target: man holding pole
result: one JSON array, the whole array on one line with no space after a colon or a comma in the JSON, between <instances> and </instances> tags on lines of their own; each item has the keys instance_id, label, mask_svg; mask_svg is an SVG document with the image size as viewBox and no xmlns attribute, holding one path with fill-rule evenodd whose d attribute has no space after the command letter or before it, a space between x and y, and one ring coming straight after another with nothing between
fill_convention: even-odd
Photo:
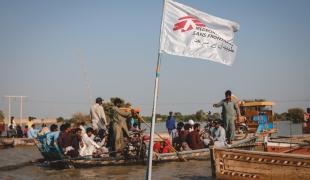
<instances>
[{"instance_id":1,"label":"man holding pole","mask_svg":"<svg viewBox=\"0 0 310 180\"><path fill-rule=\"evenodd\" d=\"M121 99L117 98L114 101L114 105L112 109L112 115L110 125L110 132L112 132L112 134L110 134L111 138L110 142L112 147L112 151L113 151L117 152L112 154L115 155L117 154L115 153L121 153L123 150L125 146L124 141L124 137L129 137L129 134L126 122L126 118L127 119L133 116L132 115L131 111L126 111L123 109L121 109L121 105L122 103Z\"/></svg>"},{"instance_id":2,"label":"man holding pole","mask_svg":"<svg viewBox=\"0 0 310 180\"><path fill-rule=\"evenodd\" d=\"M225 96L226 98L218 103L213 105L213 107L222 107L222 119L224 122L224 127L226 132L226 136L228 141L228 144L231 144L231 142L234 138L235 134L235 115L237 115L237 119L239 119L240 115L240 111L238 105L233 101L232 100L231 96L232 94L230 90L228 90L225 92Z\"/></svg>"}]
</instances>

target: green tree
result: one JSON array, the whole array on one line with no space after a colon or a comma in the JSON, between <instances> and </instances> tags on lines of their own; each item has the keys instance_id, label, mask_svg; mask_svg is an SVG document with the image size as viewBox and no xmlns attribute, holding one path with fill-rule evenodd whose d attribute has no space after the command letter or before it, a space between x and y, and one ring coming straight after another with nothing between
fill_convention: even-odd
<instances>
[{"instance_id":1,"label":"green tree","mask_svg":"<svg viewBox=\"0 0 310 180\"><path fill-rule=\"evenodd\" d=\"M124 99L117 97L111 97L110 100L110 102L105 102L104 101L103 106L106 116L108 122L109 122L113 115L113 112L112 107L113 109L115 99L119 98L121 101L121 107L128 108L132 107L131 106L131 103L130 102L126 102Z\"/></svg>"},{"instance_id":2,"label":"green tree","mask_svg":"<svg viewBox=\"0 0 310 180\"><path fill-rule=\"evenodd\" d=\"M288 118L295 123L299 123L303 122L304 118L304 110L301 108L290 108L292 109L288 109Z\"/></svg>"},{"instance_id":3,"label":"green tree","mask_svg":"<svg viewBox=\"0 0 310 180\"><path fill-rule=\"evenodd\" d=\"M177 122L178 121L183 121L184 119L183 118L183 114L182 116L181 112L175 112L175 114L174 114Z\"/></svg>"},{"instance_id":4,"label":"green tree","mask_svg":"<svg viewBox=\"0 0 310 180\"><path fill-rule=\"evenodd\" d=\"M56 119L57 123L62 123L66 120L62 117L59 117Z\"/></svg>"},{"instance_id":5,"label":"green tree","mask_svg":"<svg viewBox=\"0 0 310 180\"><path fill-rule=\"evenodd\" d=\"M287 112L284 112L278 115L280 116L276 117L281 121L285 121L289 120L289 116Z\"/></svg>"},{"instance_id":6,"label":"green tree","mask_svg":"<svg viewBox=\"0 0 310 180\"><path fill-rule=\"evenodd\" d=\"M200 110L196 112L195 115L195 120L202 121L207 119L207 114L202 110Z\"/></svg>"},{"instance_id":7,"label":"green tree","mask_svg":"<svg viewBox=\"0 0 310 180\"><path fill-rule=\"evenodd\" d=\"M88 114L84 114L81 112L77 112L73 114L72 117L69 122L71 123L75 123L76 124L82 122L88 123L91 122L90 117Z\"/></svg>"}]
</instances>

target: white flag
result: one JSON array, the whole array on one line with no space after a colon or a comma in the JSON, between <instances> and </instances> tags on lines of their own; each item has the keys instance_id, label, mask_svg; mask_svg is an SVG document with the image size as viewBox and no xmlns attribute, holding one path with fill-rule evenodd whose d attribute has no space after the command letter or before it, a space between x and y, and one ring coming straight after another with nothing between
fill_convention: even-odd
<instances>
[{"instance_id":1,"label":"white flag","mask_svg":"<svg viewBox=\"0 0 310 180\"><path fill-rule=\"evenodd\" d=\"M171 0L166 0L164 5L163 20L160 41L160 53L164 52L169 54L209 60L228 65L232 65L235 59L237 47L233 42L234 34L239 28L239 24L234 22L213 16Z\"/></svg>"}]
</instances>

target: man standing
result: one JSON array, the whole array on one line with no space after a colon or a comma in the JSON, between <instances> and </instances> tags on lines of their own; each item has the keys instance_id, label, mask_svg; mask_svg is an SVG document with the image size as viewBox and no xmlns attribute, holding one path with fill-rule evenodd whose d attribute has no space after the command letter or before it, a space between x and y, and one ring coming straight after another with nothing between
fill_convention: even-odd
<instances>
[{"instance_id":1,"label":"man standing","mask_svg":"<svg viewBox=\"0 0 310 180\"><path fill-rule=\"evenodd\" d=\"M99 131L99 129L106 129L107 123L106 116L102 105L103 99L101 97L97 97L96 100L95 104L91 106L90 112L92 123L92 125L93 129Z\"/></svg>"},{"instance_id":2,"label":"man standing","mask_svg":"<svg viewBox=\"0 0 310 180\"><path fill-rule=\"evenodd\" d=\"M15 116L11 116L10 122L8 126L12 125L12 128L15 129L16 127L16 123L14 117Z\"/></svg>"},{"instance_id":3,"label":"man standing","mask_svg":"<svg viewBox=\"0 0 310 180\"><path fill-rule=\"evenodd\" d=\"M175 125L176 121L174 117L173 116L173 112L171 111L170 110L169 115L166 121L166 127L168 131L169 135L171 135L171 132L175 129L176 129Z\"/></svg>"},{"instance_id":4,"label":"man standing","mask_svg":"<svg viewBox=\"0 0 310 180\"><path fill-rule=\"evenodd\" d=\"M213 105L213 107L222 107L222 118L224 122L224 127L226 132L226 136L228 141L228 144L231 144L231 142L234 138L235 134L235 115L237 115L237 119L239 119L240 115L240 111L238 106L235 101L234 103L232 100L231 95L232 94L230 90L227 90L225 93L225 99L218 103Z\"/></svg>"},{"instance_id":5,"label":"man standing","mask_svg":"<svg viewBox=\"0 0 310 180\"><path fill-rule=\"evenodd\" d=\"M114 106L112 109L112 115L110 124L110 128L112 131L112 133L110 141L112 147L112 151L119 152L117 153L122 152L125 146L124 141L124 137L129 137L129 134L126 121L127 119L132 117L132 115L131 111L126 112L125 110L121 109L120 108L122 103L121 99L117 98L114 101Z\"/></svg>"}]
</instances>

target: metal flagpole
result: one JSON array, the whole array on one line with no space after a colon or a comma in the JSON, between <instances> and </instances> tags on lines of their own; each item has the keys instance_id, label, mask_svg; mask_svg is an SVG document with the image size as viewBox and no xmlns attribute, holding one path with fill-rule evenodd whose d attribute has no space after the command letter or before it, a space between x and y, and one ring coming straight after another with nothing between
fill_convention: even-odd
<instances>
[{"instance_id":1,"label":"metal flagpole","mask_svg":"<svg viewBox=\"0 0 310 180\"><path fill-rule=\"evenodd\" d=\"M11 98L12 97L8 96L9 104L9 113L8 122L9 120L8 124L12 123L10 122L11 120Z\"/></svg>"},{"instance_id":2,"label":"metal flagpole","mask_svg":"<svg viewBox=\"0 0 310 180\"><path fill-rule=\"evenodd\" d=\"M152 172L152 165L153 149L154 133L155 125L156 115L156 111L158 95L158 91L159 75L161 59L161 55L162 54L158 53L158 58L156 72L155 84L154 97L153 104L152 119L150 135L150 140L148 154L148 163L147 176L147 180L151 180Z\"/></svg>"},{"instance_id":3,"label":"metal flagpole","mask_svg":"<svg viewBox=\"0 0 310 180\"><path fill-rule=\"evenodd\" d=\"M151 180L152 176L152 165L153 149L154 133L156 116L156 112L158 95L159 76L160 70L161 58L161 54L158 50L157 64L156 71L155 85L154 92L153 106L152 115L152 120L150 134L150 140L148 152L148 166L146 179L149 180ZM164 18L166 0L163 0L162 16L161 21L160 35L159 42L159 49L160 51L161 36L163 24L163 16Z\"/></svg>"}]
</instances>

